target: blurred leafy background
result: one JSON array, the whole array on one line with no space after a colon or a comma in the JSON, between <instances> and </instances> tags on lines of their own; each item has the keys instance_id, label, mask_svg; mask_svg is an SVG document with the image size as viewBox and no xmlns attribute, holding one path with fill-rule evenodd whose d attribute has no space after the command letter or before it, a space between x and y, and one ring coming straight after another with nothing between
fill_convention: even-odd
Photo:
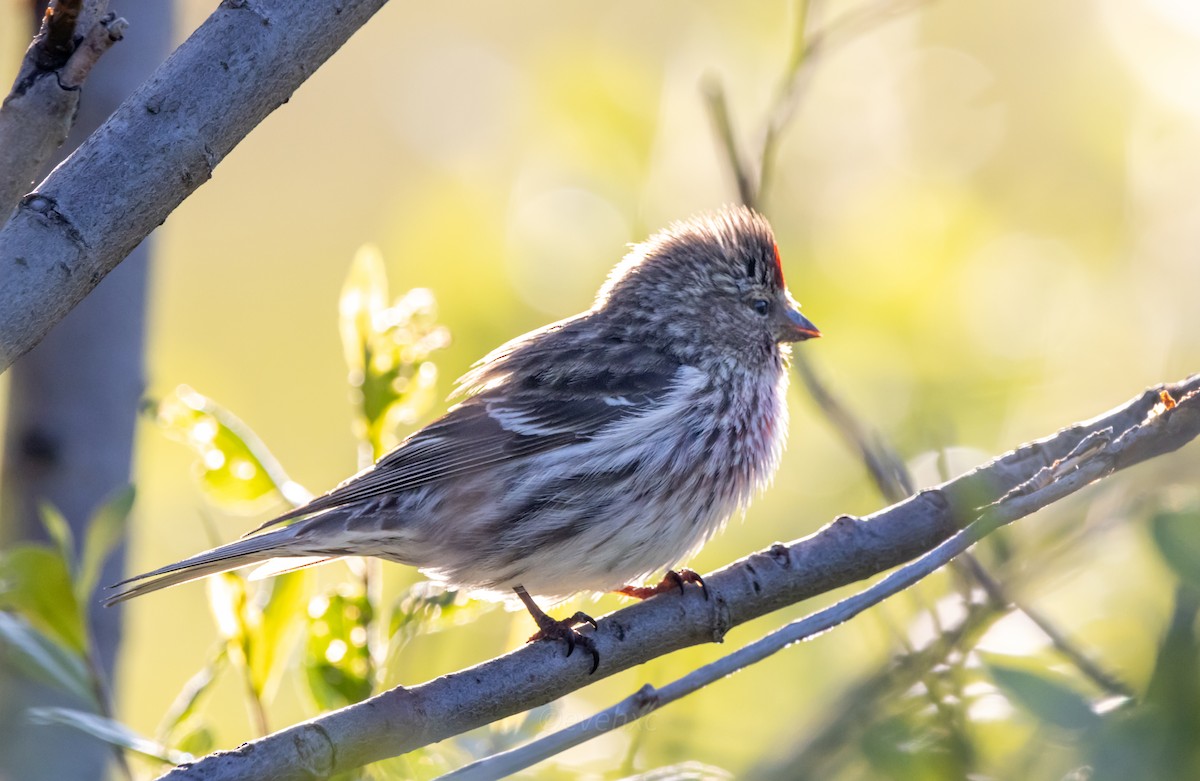
<instances>
[{"instance_id":1,"label":"blurred leafy background","mask_svg":"<svg viewBox=\"0 0 1200 781\"><path fill-rule=\"evenodd\" d=\"M767 113L793 46L794 2L611 2L600 5L473 1L447 4L391 3L235 151L161 229L151 300L148 397L170 401L185 383L253 430L298 486L321 492L358 469L373 431L348 376L338 303L360 247L376 245L395 300L412 287L433 291L437 321L453 338L429 355L438 372L411 378L424 396L392 419L400 433L438 413L453 378L497 343L584 307L626 245L669 221L737 197L699 90L703 78L722 83L739 137L749 141ZM1200 368L1200 199L1200 7L1189 0L1065 0L1057 3L936 0L819 51L777 155L767 196L792 290L827 337L802 347L832 388L902 454L923 485ZM1196 446L1118 477L998 534L979 554L1016 599L1035 608L1129 690L1132 703L1080 672L1021 614L964 609L956 576L945 572L858 620L538 769L532 776L613 778L692 760L680 777L949 778L1196 778L1200 773L1194 737L1200 694L1195 627L1200 579ZM530 631L527 618L412 589L421 576L397 565L354 570L340 563L268 583L287 627L277 629L235 578L185 586L130 603L116 698L120 721L186 750L234 746L264 729L286 726L371 688L346 676L358 646L333 647L287 617L308 614L336 635L370 610L405 603L368 644L397 631L375 685L414 684L515 648ZM700 572L814 530L838 513L866 514L885 503L801 390L793 391L791 445L774 488L692 563ZM242 534L286 503L246 508L208 501L194 455L147 418L139 433L131 569L140 572ZM688 650L595 684L542 713L374 770L380 775L424 776L521 734L570 720L722 654L715 646ZM17 0L0 3L0 73L9 81L26 41ZM803 604L730 633L735 646L815 607ZM862 4L830 0L810 9L815 31ZM211 11L211 3L180 2L179 40ZM183 713L171 706L189 679L205 696ZM256 658L250 628L279 640L270 658ZM609 597L579 605L599 615L621 604ZM938 631L958 629L963 637L934 644ZM163 714L190 725L171 735ZM246 674L204 675L232 664ZM356 603L365 582L377 601ZM346 670L322 669L335 656Z\"/></svg>"}]
</instances>

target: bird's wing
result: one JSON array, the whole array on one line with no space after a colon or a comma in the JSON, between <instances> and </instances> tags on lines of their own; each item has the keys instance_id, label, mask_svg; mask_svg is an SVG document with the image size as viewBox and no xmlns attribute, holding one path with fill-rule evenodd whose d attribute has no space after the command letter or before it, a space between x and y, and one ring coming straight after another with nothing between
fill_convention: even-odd
<instances>
[{"instance_id":1,"label":"bird's wing","mask_svg":"<svg viewBox=\"0 0 1200 781\"><path fill-rule=\"evenodd\" d=\"M638 348L635 355L626 344L623 351L628 359L615 367L603 360L571 360L569 366L551 365L543 371L514 373L452 408L447 414L412 435L377 463L327 493L262 525L257 531L291 519L357 503L379 495L403 491L488 468L494 465L589 440L615 422L650 411L673 389L682 369L681 364L648 348Z\"/></svg>"}]
</instances>

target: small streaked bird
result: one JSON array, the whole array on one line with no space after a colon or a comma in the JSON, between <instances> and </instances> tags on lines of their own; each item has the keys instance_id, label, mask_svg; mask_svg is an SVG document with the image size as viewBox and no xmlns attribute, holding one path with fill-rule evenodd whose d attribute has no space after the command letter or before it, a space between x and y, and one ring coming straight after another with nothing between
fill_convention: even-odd
<instances>
[{"instance_id":1,"label":"small streaked bird","mask_svg":"<svg viewBox=\"0 0 1200 781\"><path fill-rule=\"evenodd\" d=\"M562 621L545 615L530 594L556 601L580 592L616 591L641 598L700 578L687 570L669 571L692 555L769 481L776 469L786 437L789 344L820 336L786 289L778 249L767 220L745 207L730 207L672 225L632 248L604 282L590 310L513 339L482 359L458 383L459 403L366 469L326 494L263 525L249 536L117 584L111 604L203 576L282 557L374 556L416 567L433 579L495 598L516 593L539 625L535 638L550 637L584 645L599 665L595 644L572 627L592 620L580 612ZM656 586L636 585L664 569L668 575Z\"/></svg>"}]
</instances>

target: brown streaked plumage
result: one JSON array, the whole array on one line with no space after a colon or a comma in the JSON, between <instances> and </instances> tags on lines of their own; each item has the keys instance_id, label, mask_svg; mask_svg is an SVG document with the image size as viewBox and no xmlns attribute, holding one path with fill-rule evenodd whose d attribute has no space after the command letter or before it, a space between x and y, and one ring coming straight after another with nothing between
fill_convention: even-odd
<instances>
[{"instance_id":1,"label":"brown streaked plumage","mask_svg":"<svg viewBox=\"0 0 1200 781\"><path fill-rule=\"evenodd\" d=\"M787 292L773 234L764 218L745 208L731 207L673 225L633 248L609 276L590 310L513 339L481 360L459 381L459 403L367 469L320 497L263 525L251 536L125 581L109 604L209 574L277 558L369 555L411 565L452 586L503 596L516 591L548 635L578 639L572 630L542 614L527 594L559 599L581 591L631 590L624 588L688 558L773 476L785 440L788 344L820 335Z\"/></svg>"}]
</instances>

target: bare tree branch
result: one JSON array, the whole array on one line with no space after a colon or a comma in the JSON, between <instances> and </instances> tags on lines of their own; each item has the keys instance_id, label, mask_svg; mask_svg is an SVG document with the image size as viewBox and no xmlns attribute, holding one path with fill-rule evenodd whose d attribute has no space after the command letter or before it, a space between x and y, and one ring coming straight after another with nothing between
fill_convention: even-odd
<instances>
[{"instance_id":1,"label":"bare tree branch","mask_svg":"<svg viewBox=\"0 0 1200 781\"><path fill-rule=\"evenodd\" d=\"M706 103L716 136L720 143L734 179L740 202L752 208L757 208L758 189L756 179L750 165L744 158L738 146L737 135L734 129L723 87L715 77L709 76L701 83L701 90L706 99Z\"/></svg>"},{"instance_id":2,"label":"bare tree branch","mask_svg":"<svg viewBox=\"0 0 1200 781\"><path fill-rule=\"evenodd\" d=\"M881 24L925 6L930 0L875 0L841 16L811 34L808 23L814 0L797 0L792 50L761 131L756 156L749 160L742 152L721 84L710 77L700 86L726 163L731 171L742 203L762 211L779 139L795 117L818 55L825 54ZM862 422L822 379L807 354L796 353L793 365L813 400L849 448L859 456L882 497L896 503L912 493L916 487L902 459L880 434ZM1020 610L1048 637L1055 647L1086 675L1114 694L1129 697L1129 689L1095 661L1039 612L1014 600L969 552L954 563L990 593L993 600Z\"/></svg>"},{"instance_id":3,"label":"bare tree branch","mask_svg":"<svg viewBox=\"0 0 1200 781\"><path fill-rule=\"evenodd\" d=\"M126 22L111 13L103 16L80 36L81 40L76 44L77 22L81 19L82 0L62 0L48 8L39 31L27 50L12 89L0 107L0 215L6 215L29 188L50 156L65 140L76 116L81 86L94 65L104 53L123 37Z\"/></svg>"},{"instance_id":4,"label":"bare tree branch","mask_svg":"<svg viewBox=\"0 0 1200 781\"><path fill-rule=\"evenodd\" d=\"M1134 441L1147 436L1147 430L1166 422L1148 418L1145 424L1130 429L1115 439L1112 430L1099 430L1084 438L1071 453L1043 469L980 511L975 520L924 556L898 569L871 586L816 613L793 622L716 661L695 670L659 689L648 684L627 699L578 723L517 748L487 758L440 777L446 781L485 781L502 778L565 750L623 726L719 680L724 679L800 641L809 639L845 622L932 574L990 533L1076 491L1113 471L1114 455L1126 447L1124 440Z\"/></svg>"},{"instance_id":5,"label":"bare tree branch","mask_svg":"<svg viewBox=\"0 0 1200 781\"><path fill-rule=\"evenodd\" d=\"M1200 435L1200 374L1178 383L1155 387L1117 409L1010 452L966 474L861 520L843 516L808 538L759 552L705 577L712 599L706 602L698 593L659 596L604 617L593 636L602 657L597 677L610 675L683 647L721 640L732 627L787 605L882 572L932 550L979 516L980 508L1005 500L986 514L985 523L992 524L1025 515L1115 471L1174 450ZM477 666L410 688L398 687L367 700L169 772L163 779L227 779L257 777L287 780L325 777L426 745L556 699L595 680L586 673L591 661L580 656L565 657L557 644L536 643ZM976 526L973 537L990 527ZM1076 452L1085 441L1088 453Z\"/></svg>"},{"instance_id":6,"label":"bare tree branch","mask_svg":"<svg viewBox=\"0 0 1200 781\"><path fill-rule=\"evenodd\" d=\"M94 135L32 192L25 196L0 234L0 271L5 283L0 289L0 371L29 349L189 195L210 177L214 168L234 146L278 106L387 0L227 0Z\"/></svg>"},{"instance_id":7,"label":"bare tree branch","mask_svg":"<svg viewBox=\"0 0 1200 781\"><path fill-rule=\"evenodd\" d=\"M76 540L85 540L95 509L129 482L136 410L144 385L143 359L144 301L151 241L144 241L112 275L9 372L0 485L0 545L47 539L40 509L48 503L60 511ZM118 0L135 33L127 44L110 49L125 22L110 15L107 0L60 0L54 5L26 0L25 28L40 35L26 55L24 73L44 39L47 51L37 57L34 79L16 82L26 93L12 96L0 114L9 114L0 124L16 120L10 110L19 104L26 113L35 94L44 97L42 121L53 115L58 128L10 125L6 128L19 136L15 147L0 142L0 175L11 190L0 210L6 217L20 196L91 133L150 75L171 50L171 0ZM30 708L79 705L78 701L17 673L7 661L0 658L0 777L90 781L107 776L130 778L125 751L93 741L81 741L70 727L38 724L28 717ZM112 716L110 687L121 637L121 612L88 605L89 648L85 656L101 715ZM104 562L102 582L120 579L125 559L123 544ZM50 153L69 124L66 142ZM115 767L105 762L108 753L115 757Z\"/></svg>"},{"instance_id":8,"label":"bare tree branch","mask_svg":"<svg viewBox=\"0 0 1200 781\"><path fill-rule=\"evenodd\" d=\"M756 202L765 203L779 140L800 106L801 97L811 77L815 61L838 47L856 39L876 27L905 15L927 4L931 0L875 0L842 15L811 35L807 35L807 20L811 13L811 0L799 0L797 15L797 28L793 51L776 96L759 136L759 173L756 184Z\"/></svg>"},{"instance_id":9,"label":"bare tree branch","mask_svg":"<svg viewBox=\"0 0 1200 781\"><path fill-rule=\"evenodd\" d=\"M775 95L756 139L756 154L748 158L741 152L728 109L722 85L713 77L705 77L701 89L742 203L762 211L766 200L779 140L794 118L819 56L823 56L880 25L905 15L927 4L931 0L874 0L843 14L816 31L810 31L809 23L815 0L796 0L792 49Z\"/></svg>"}]
</instances>

